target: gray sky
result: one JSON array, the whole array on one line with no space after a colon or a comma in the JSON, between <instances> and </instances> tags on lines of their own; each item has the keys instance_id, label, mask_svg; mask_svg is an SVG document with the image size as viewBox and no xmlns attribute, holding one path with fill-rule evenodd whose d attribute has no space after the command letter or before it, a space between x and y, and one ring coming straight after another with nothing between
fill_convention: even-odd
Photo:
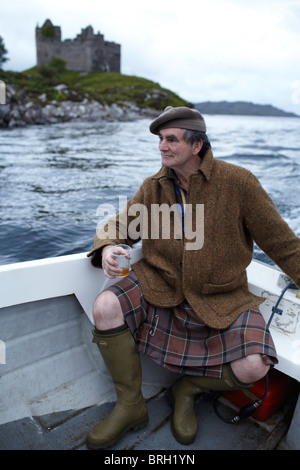
<instances>
[{"instance_id":1,"label":"gray sky","mask_svg":"<svg viewBox=\"0 0 300 470\"><path fill-rule=\"evenodd\" d=\"M48 17L54 25L61 26L63 39L74 38L85 26L92 25L95 33L100 31L108 41L114 41L121 44L122 59L121 63L122 73L147 78L154 81L193 102L226 100L231 101L243 100L263 104L269 104L300 115L300 0L182 0L152 0L148 2L141 0L85 0L79 2L75 0L2 0L0 8L0 34L4 40L10 61L3 66L7 70L21 71L36 65L35 26L41 26Z\"/></svg>"}]
</instances>

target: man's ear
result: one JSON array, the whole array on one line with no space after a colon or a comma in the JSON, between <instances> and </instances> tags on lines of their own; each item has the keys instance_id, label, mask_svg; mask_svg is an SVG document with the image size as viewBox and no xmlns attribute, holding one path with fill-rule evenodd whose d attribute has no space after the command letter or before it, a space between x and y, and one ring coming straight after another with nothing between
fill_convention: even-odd
<instances>
[{"instance_id":1,"label":"man's ear","mask_svg":"<svg viewBox=\"0 0 300 470\"><path fill-rule=\"evenodd\" d=\"M193 152L195 155L199 153L203 146L203 141L197 141L199 142L194 142L193 147Z\"/></svg>"}]
</instances>

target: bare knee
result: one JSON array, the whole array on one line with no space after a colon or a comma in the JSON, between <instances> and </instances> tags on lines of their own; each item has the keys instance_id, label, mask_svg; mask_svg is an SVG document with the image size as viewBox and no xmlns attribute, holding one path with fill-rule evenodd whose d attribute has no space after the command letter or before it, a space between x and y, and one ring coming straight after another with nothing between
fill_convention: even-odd
<instances>
[{"instance_id":1,"label":"bare knee","mask_svg":"<svg viewBox=\"0 0 300 470\"><path fill-rule=\"evenodd\" d=\"M264 364L263 360L260 354L253 354L232 362L231 367L234 373L239 380L244 383L253 383L259 380L264 377L267 373L270 367Z\"/></svg>"},{"instance_id":2,"label":"bare knee","mask_svg":"<svg viewBox=\"0 0 300 470\"><path fill-rule=\"evenodd\" d=\"M110 291L103 291L96 299L94 305L93 314L96 328L100 330L104 330L114 328L120 326L124 323L124 318L120 303L116 295Z\"/></svg>"}]
</instances>

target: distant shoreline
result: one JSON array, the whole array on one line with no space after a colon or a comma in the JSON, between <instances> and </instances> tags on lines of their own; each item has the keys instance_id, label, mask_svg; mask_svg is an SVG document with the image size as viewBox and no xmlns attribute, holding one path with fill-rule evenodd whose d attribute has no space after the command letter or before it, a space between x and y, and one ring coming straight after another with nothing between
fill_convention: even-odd
<instances>
[{"instance_id":1,"label":"distant shoreline","mask_svg":"<svg viewBox=\"0 0 300 470\"><path fill-rule=\"evenodd\" d=\"M250 102L238 101L234 102L222 101L216 102L206 101L208 102L195 103L194 106L197 109L203 114L230 115L257 116L280 117L285 117L300 118L300 116L294 113L286 112L271 105L263 105L257 104Z\"/></svg>"},{"instance_id":2,"label":"distant shoreline","mask_svg":"<svg viewBox=\"0 0 300 470\"><path fill-rule=\"evenodd\" d=\"M0 79L6 84L6 104L0 105L0 128L20 127L30 125L41 125L78 120L84 120L129 121L146 117L156 117L162 110L171 105L175 107L186 106L192 107L191 103L184 100L170 90L163 88L157 83L140 77L125 75L115 72L96 72L84 73L59 68L57 64L40 68L34 67L24 72L0 71Z\"/></svg>"}]
</instances>

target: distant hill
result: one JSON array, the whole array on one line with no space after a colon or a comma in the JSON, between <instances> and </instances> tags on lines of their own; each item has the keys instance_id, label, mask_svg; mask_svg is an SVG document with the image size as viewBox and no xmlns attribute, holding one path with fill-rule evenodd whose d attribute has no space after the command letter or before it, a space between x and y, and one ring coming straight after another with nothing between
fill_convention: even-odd
<instances>
[{"instance_id":1,"label":"distant hill","mask_svg":"<svg viewBox=\"0 0 300 470\"><path fill-rule=\"evenodd\" d=\"M286 117L294 117L299 118L300 116L290 112L286 112L270 105L262 105L249 102L240 101L232 102L225 101L215 102L208 101L194 104L195 108L199 110L203 114L239 115L256 116L263 116Z\"/></svg>"}]
</instances>

